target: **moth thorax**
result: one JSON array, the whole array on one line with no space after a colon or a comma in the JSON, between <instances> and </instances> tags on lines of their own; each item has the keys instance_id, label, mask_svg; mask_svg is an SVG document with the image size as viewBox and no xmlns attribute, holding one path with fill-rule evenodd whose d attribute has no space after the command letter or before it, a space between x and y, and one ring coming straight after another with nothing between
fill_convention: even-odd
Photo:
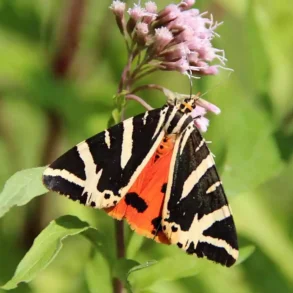
<instances>
[{"instance_id":1,"label":"moth thorax","mask_svg":"<svg viewBox=\"0 0 293 293\"><path fill-rule=\"evenodd\" d=\"M184 102L181 102L181 103L177 105L178 110L183 113L186 114L190 113L194 110L196 105L195 106L195 102L194 98L190 97L192 98L187 98L182 101Z\"/></svg>"}]
</instances>

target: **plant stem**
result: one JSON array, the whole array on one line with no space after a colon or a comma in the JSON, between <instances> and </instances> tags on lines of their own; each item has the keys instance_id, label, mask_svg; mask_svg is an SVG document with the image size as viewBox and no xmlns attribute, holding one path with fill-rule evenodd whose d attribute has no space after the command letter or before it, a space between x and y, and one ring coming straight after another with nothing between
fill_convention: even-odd
<instances>
[{"instance_id":1,"label":"plant stem","mask_svg":"<svg viewBox=\"0 0 293 293\"><path fill-rule=\"evenodd\" d=\"M133 94L139 91L147 89L153 89L158 90L162 92L164 92L165 88L159 85L155 84L147 84L145 85L144 85L137 87L131 91L131 94Z\"/></svg>"},{"instance_id":2,"label":"plant stem","mask_svg":"<svg viewBox=\"0 0 293 293\"><path fill-rule=\"evenodd\" d=\"M122 91L126 89L126 87L129 87L129 74L132 62L134 57L134 53L130 53L128 61L126 65L123 70L120 81L118 89L117 94L121 93Z\"/></svg>"},{"instance_id":3,"label":"plant stem","mask_svg":"<svg viewBox=\"0 0 293 293\"><path fill-rule=\"evenodd\" d=\"M146 103L143 99L131 93L131 87L135 81L139 78L135 76L140 73L140 72L148 60L145 58L140 64L141 57L141 53L140 49L136 46L132 44L131 46L127 63L122 72L117 92L117 96L123 93L125 95L125 99L130 100L135 100L147 109L151 111L152 107ZM125 258L124 228L123 221L115 221L116 248L117 254L117 258ZM113 281L114 293L122 293L124 289L123 284L117 277ZM118 103L117 108L121 110L121 121L123 121L125 117L125 107L123 104L122 107ZM138 54L138 65L131 74L131 66ZM151 70L142 73L141 76L150 72ZM155 88L155 84L153 87Z\"/></svg>"},{"instance_id":4,"label":"plant stem","mask_svg":"<svg viewBox=\"0 0 293 293\"><path fill-rule=\"evenodd\" d=\"M134 51L130 51L128 61L122 72L117 92L117 94L121 94L123 90L128 90L131 85L131 80L129 80L130 75L130 71L132 62L135 57L136 52ZM124 258L125 256L124 230L123 220L119 221L115 220L115 224L116 247L117 258ZM114 293L122 293L124 288L123 284L120 279L114 277L113 281L113 285ZM123 121L125 117L124 116L125 111L124 106L123 106L121 110L121 121ZM117 105L118 107L119 109L119 105Z\"/></svg>"},{"instance_id":5,"label":"plant stem","mask_svg":"<svg viewBox=\"0 0 293 293\"><path fill-rule=\"evenodd\" d=\"M135 77L135 81L136 81L154 72L158 70L158 68L154 68L147 70L143 72L139 75Z\"/></svg>"},{"instance_id":6,"label":"plant stem","mask_svg":"<svg viewBox=\"0 0 293 293\"><path fill-rule=\"evenodd\" d=\"M152 110L153 108L142 99L139 97L133 94L128 94L124 97L128 100L134 100L138 102L145 108L148 110Z\"/></svg>"},{"instance_id":7,"label":"plant stem","mask_svg":"<svg viewBox=\"0 0 293 293\"><path fill-rule=\"evenodd\" d=\"M124 258L125 256L125 252L124 233L124 225L123 220L119 221L117 220L113 220L115 221L115 225L116 243L117 255L118 259L120 258ZM114 281L114 293L122 293L123 291L123 284L120 279L115 278Z\"/></svg>"}]
</instances>

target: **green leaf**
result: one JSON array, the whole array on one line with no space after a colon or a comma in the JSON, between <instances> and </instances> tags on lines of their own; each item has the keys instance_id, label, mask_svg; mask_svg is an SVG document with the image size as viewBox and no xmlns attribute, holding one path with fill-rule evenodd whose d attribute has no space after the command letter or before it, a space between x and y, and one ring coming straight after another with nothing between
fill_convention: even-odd
<instances>
[{"instance_id":1,"label":"green leaf","mask_svg":"<svg viewBox=\"0 0 293 293\"><path fill-rule=\"evenodd\" d=\"M150 266L147 262L148 265L140 266L132 269L129 273L128 280L134 292L149 288L156 283L160 281L171 281L182 278L196 275L201 267L203 261L185 254L181 254L174 257L169 257L162 260Z\"/></svg>"},{"instance_id":2,"label":"green leaf","mask_svg":"<svg viewBox=\"0 0 293 293\"><path fill-rule=\"evenodd\" d=\"M151 260L149 261L148 261L145 263L138 265L134 267L129 270L128 275L129 275L134 272L140 270L147 268L153 265L158 263L159 262L155 260Z\"/></svg>"},{"instance_id":3,"label":"green leaf","mask_svg":"<svg viewBox=\"0 0 293 293\"><path fill-rule=\"evenodd\" d=\"M42 183L42 174L45 168L46 167L40 167L36 168L28 169L17 172L13 175L6 183L3 190L0 195L0 217L2 217L8 210L14 206L21 206L26 204L35 197L42 195L48 191Z\"/></svg>"},{"instance_id":4,"label":"green leaf","mask_svg":"<svg viewBox=\"0 0 293 293\"><path fill-rule=\"evenodd\" d=\"M135 258L135 257L137 253L141 247L145 239L146 238L138 234L134 233L132 233L131 237L127 246L126 254L127 258Z\"/></svg>"},{"instance_id":5,"label":"green leaf","mask_svg":"<svg viewBox=\"0 0 293 293\"><path fill-rule=\"evenodd\" d=\"M255 246L251 245L247 245L249 246L246 246L242 248L240 248L239 252L239 256L236 263L235 264L235 265L239 265L240 264L250 257L253 254L255 250Z\"/></svg>"},{"instance_id":6,"label":"green leaf","mask_svg":"<svg viewBox=\"0 0 293 293\"><path fill-rule=\"evenodd\" d=\"M116 107L112 112L112 117L114 121L114 124L116 124L120 122L121 120L121 113Z\"/></svg>"},{"instance_id":7,"label":"green leaf","mask_svg":"<svg viewBox=\"0 0 293 293\"><path fill-rule=\"evenodd\" d=\"M92 293L97 293L101 292L106 293L112 293L113 288L112 287L112 279L109 264L106 259L103 253L102 253L98 251L94 251L94 254L88 263L87 263L85 271L85 275L88 286L89 292Z\"/></svg>"},{"instance_id":8,"label":"green leaf","mask_svg":"<svg viewBox=\"0 0 293 293\"><path fill-rule=\"evenodd\" d=\"M261 187L253 191L237 196L233 202L233 211L234 215L237 215L237 229L239 233L249 238L262 252L269 256L283 276L293 283L293 266L292 268L293 259L292 242L285 228L284 222L280 221L279 222L277 205L271 204L265 201L264 198L268 196L268 192L264 193L264 188L262 185ZM277 195L281 194L278 198L284 200L282 192L278 189ZM264 186L271 186L268 181ZM273 196L277 196L275 192ZM275 212L271 212L272 208Z\"/></svg>"},{"instance_id":9,"label":"green leaf","mask_svg":"<svg viewBox=\"0 0 293 293\"><path fill-rule=\"evenodd\" d=\"M113 268L113 276L116 278L121 280L126 288L129 288L129 284L127 279L129 271L133 268L140 264L136 261L130 259L126 259L122 258L117 260Z\"/></svg>"},{"instance_id":10,"label":"green leaf","mask_svg":"<svg viewBox=\"0 0 293 293\"><path fill-rule=\"evenodd\" d=\"M101 246L101 239L98 243L97 239L101 238L99 232L94 228L90 227L88 223L82 221L76 217L68 215L67 216L63 216L51 222L38 236L35 240L32 247L20 262L12 279L5 284L2 288L7 290L15 288L22 282L30 282L38 273L46 268L55 258L63 246L63 240L70 236L74 236L80 234L93 241L95 246ZM92 237L94 233L96 237Z\"/></svg>"}]
</instances>

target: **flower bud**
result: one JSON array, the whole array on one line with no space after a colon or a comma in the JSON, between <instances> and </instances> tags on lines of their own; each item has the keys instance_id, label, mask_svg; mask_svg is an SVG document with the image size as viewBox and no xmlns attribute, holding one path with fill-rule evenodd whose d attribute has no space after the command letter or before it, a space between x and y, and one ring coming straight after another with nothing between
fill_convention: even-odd
<instances>
[{"instance_id":1,"label":"flower bud","mask_svg":"<svg viewBox=\"0 0 293 293\"><path fill-rule=\"evenodd\" d=\"M209 120L206 117L202 116L203 117L196 118L194 121L194 123L199 130L203 132L206 132L208 128L209 124Z\"/></svg>"},{"instance_id":2,"label":"flower bud","mask_svg":"<svg viewBox=\"0 0 293 293\"><path fill-rule=\"evenodd\" d=\"M157 7L156 3L152 1L149 1L145 3L145 10L149 13L155 13L153 14L157 13Z\"/></svg>"},{"instance_id":3,"label":"flower bud","mask_svg":"<svg viewBox=\"0 0 293 293\"><path fill-rule=\"evenodd\" d=\"M135 40L139 45L144 46L146 44L147 38L149 31L148 24L143 22L140 22L136 24L136 31Z\"/></svg>"},{"instance_id":4,"label":"flower bud","mask_svg":"<svg viewBox=\"0 0 293 293\"><path fill-rule=\"evenodd\" d=\"M176 35L174 39L174 43L182 43L193 39L194 35L194 33L192 29L188 27L187 27L181 31L181 32Z\"/></svg>"},{"instance_id":5,"label":"flower bud","mask_svg":"<svg viewBox=\"0 0 293 293\"><path fill-rule=\"evenodd\" d=\"M173 38L173 36L171 32L165 27L160 27L162 28L155 29L155 34L154 38L153 51L155 54L159 54L170 42Z\"/></svg>"},{"instance_id":6,"label":"flower bud","mask_svg":"<svg viewBox=\"0 0 293 293\"><path fill-rule=\"evenodd\" d=\"M115 16L117 25L122 35L123 33L124 35L124 24L125 22L124 17L124 13L126 8L126 4L125 3L118 0L114 0L111 5L110 8L114 14Z\"/></svg>"},{"instance_id":7,"label":"flower bud","mask_svg":"<svg viewBox=\"0 0 293 293\"><path fill-rule=\"evenodd\" d=\"M181 4L180 2L178 6L183 12L183 10L187 10L188 9L194 5L196 1L194 0L185 0L181 1Z\"/></svg>"},{"instance_id":8,"label":"flower bud","mask_svg":"<svg viewBox=\"0 0 293 293\"><path fill-rule=\"evenodd\" d=\"M215 105L201 98L197 98L199 99L196 99L196 105L201 107L207 110L208 111L213 112L215 114L220 114L221 112L221 110Z\"/></svg>"},{"instance_id":9,"label":"flower bud","mask_svg":"<svg viewBox=\"0 0 293 293\"><path fill-rule=\"evenodd\" d=\"M112 11L117 17L122 18L124 14L126 7L126 3L123 2L118 0L114 0L110 6L110 10L112 10Z\"/></svg>"},{"instance_id":10,"label":"flower bud","mask_svg":"<svg viewBox=\"0 0 293 293\"><path fill-rule=\"evenodd\" d=\"M173 62L162 62L160 63L160 67L162 70L171 71L177 71L183 74L187 72L189 69L189 65L185 58L181 58L180 60Z\"/></svg>"},{"instance_id":11,"label":"flower bud","mask_svg":"<svg viewBox=\"0 0 293 293\"><path fill-rule=\"evenodd\" d=\"M171 21L175 19L179 16L181 12L179 8L174 4L170 4L162 10L159 14L157 18L157 22L156 27L166 25Z\"/></svg>"},{"instance_id":12,"label":"flower bud","mask_svg":"<svg viewBox=\"0 0 293 293\"><path fill-rule=\"evenodd\" d=\"M127 23L127 32L131 35L135 27L137 22L140 21L145 14L145 10L138 5L135 4L134 8L132 8L128 9L128 13L130 16L130 18Z\"/></svg>"},{"instance_id":13,"label":"flower bud","mask_svg":"<svg viewBox=\"0 0 293 293\"><path fill-rule=\"evenodd\" d=\"M157 15L157 5L153 1L149 1L145 3L145 6L146 14L143 18L143 22L149 24L156 19Z\"/></svg>"},{"instance_id":14,"label":"flower bud","mask_svg":"<svg viewBox=\"0 0 293 293\"><path fill-rule=\"evenodd\" d=\"M190 51L188 49L183 43L180 43L180 44L172 46L169 48L163 51L159 56L165 60L163 61L171 62L176 61L182 58L186 58Z\"/></svg>"},{"instance_id":15,"label":"flower bud","mask_svg":"<svg viewBox=\"0 0 293 293\"><path fill-rule=\"evenodd\" d=\"M210 66L206 68L201 70L200 72L205 75L214 75L218 74L219 70L218 70L217 66Z\"/></svg>"}]
</instances>

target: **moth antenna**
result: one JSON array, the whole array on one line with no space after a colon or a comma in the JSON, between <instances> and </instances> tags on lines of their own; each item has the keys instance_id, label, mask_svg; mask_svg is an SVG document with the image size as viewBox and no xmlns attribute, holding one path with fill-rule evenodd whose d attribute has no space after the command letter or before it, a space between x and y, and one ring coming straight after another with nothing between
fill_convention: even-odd
<instances>
[{"instance_id":1,"label":"moth antenna","mask_svg":"<svg viewBox=\"0 0 293 293\"><path fill-rule=\"evenodd\" d=\"M201 94L201 97L205 96L205 95L214 90L220 86L222 85L229 80L232 73L232 71L229 71L229 72L226 78L223 80L214 85L214 86L205 92L206 93Z\"/></svg>"},{"instance_id":2,"label":"moth antenna","mask_svg":"<svg viewBox=\"0 0 293 293\"><path fill-rule=\"evenodd\" d=\"M193 86L192 75L192 71L189 67L189 72L188 76L190 87L190 98L191 100L193 90ZM188 58L188 53L187 55L187 60ZM189 63L189 60L188 61Z\"/></svg>"},{"instance_id":3,"label":"moth antenna","mask_svg":"<svg viewBox=\"0 0 293 293\"><path fill-rule=\"evenodd\" d=\"M193 87L193 82L190 74L188 77L189 78L190 88L190 99L192 97ZM191 74L191 69L190 72Z\"/></svg>"}]
</instances>

